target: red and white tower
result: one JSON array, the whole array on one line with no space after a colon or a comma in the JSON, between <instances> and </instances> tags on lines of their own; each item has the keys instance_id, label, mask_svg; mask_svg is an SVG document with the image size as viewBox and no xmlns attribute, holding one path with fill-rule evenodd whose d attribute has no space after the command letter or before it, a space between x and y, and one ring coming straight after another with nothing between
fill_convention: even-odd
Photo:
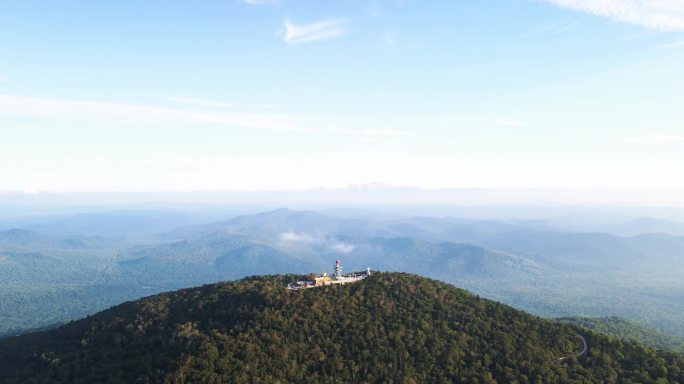
<instances>
[{"instance_id":1,"label":"red and white tower","mask_svg":"<svg viewBox=\"0 0 684 384\"><path fill-rule=\"evenodd\" d=\"M336 263L334 267L334 277L337 278L341 278L342 276L342 267L339 260L340 259L336 260Z\"/></svg>"}]
</instances>

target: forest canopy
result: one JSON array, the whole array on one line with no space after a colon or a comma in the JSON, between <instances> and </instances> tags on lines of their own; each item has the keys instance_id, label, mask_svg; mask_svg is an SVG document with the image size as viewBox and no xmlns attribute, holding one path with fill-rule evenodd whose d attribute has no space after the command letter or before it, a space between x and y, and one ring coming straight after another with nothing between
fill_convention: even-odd
<instances>
[{"instance_id":1,"label":"forest canopy","mask_svg":"<svg viewBox=\"0 0 684 384\"><path fill-rule=\"evenodd\" d=\"M0 340L0 382L7 383L58 382L64 383L121 382L228 382L235 383L268 382L292 383L307 382L331 383L448 382L508 383L612 382L637 383L684 382L684 356L659 352L637 344L613 339L576 326L539 318L499 303L480 298L448 284L408 274L384 273L374 275L359 283L295 291L284 288L298 276L251 277L235 282L214 284L162 294L123 304L54 330ZM552 363L558 358L579 352L582 346L577 334L583 334L589 345L588 353L558 365Z\"/></svg>"}]
</instances>

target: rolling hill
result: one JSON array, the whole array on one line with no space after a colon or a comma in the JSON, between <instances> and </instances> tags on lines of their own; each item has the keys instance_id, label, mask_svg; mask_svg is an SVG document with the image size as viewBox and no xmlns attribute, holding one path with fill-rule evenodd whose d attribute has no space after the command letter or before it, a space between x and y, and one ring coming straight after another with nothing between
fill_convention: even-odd
<instances>
[{"instance_id":1,"label":"rolling hill","mask_svg":"<svg viewBox=\"0 0 684 384\"><path fill-rule=\"evenodd\" d=\"M231 283L222 283L157 295L121 305L54 330L0 340L0 383L228 382L237 383L260 382L298 383L303 382L413 383L424 382L534 382L553 383L620 382L647 383L684 381L684 356L654 351L636 344L615 341L574 326L537 318L504 305L477 297L450 285L412 275L386 273L374 275L360 283L300 291L287 291L284 286L295 276L254 277ZM588 341L588 353L557 364L553 363L557 358L580 352L579 332Z\"/></svg>"}]
</instances>

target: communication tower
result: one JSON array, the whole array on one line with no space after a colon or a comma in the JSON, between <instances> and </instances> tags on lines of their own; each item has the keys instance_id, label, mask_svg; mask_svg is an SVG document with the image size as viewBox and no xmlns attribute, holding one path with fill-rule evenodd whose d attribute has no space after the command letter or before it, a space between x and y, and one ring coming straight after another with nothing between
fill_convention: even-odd
<instances>
[{"instance_id":1,"label":"communication tower","mask_svg":"<svg viewBox=\"0 0 684 384\"><path fill-rule=\"evenodd\" d=\"M342 276L342 267L339 260L336 260L336 263L334 267L334 277L337 278L341 278Z\"/></svg>"}]
</instances>

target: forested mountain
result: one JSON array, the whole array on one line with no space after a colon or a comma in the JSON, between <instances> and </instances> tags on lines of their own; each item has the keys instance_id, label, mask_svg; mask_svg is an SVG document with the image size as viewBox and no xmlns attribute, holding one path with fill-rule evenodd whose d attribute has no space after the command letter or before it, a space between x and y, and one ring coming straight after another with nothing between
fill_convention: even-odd
<instances>
[{"instance_id":1,"label":"forested mountain","mask_svg":"<svg viewBox=\"0 0 684 384\"><path fill-rule=\"evenodd\" d=\"M573 232L541 228L529 225L525 222L505 221L481 221L446 218L422 218L418 217L405 219L379 222L371 224L391 233L395 236L415 237L432 241L446 241L460 243L466 242L494 249L511 250L528 254L542 255L561 258L570 261L599 266L621 267L651 263L649 267L665 269L673 265L679 265L684 244L684 237L656 233L622 237L606 233Z\"/></svg>"},{"instance_id":2,"label":"forested mountain","mask_svg":"<svg viewBox=\"0 0 684 384\"><path fill-rule=\"evenodd\" d=\"M25 229L9 229L11 230L0 231L0 247L5 250L10 249L30 249L34 250L38 248L42 249L49 248L77 249L85 247L83 239L78 237L65 237L67 238L54 237L43 233Z\"/></svg>"},{"instance_id":3,"label":"forested mountain","mask_svg":"<svg viewBox=\"0 0 684 384\"><path fill-rule=\"evenodd\" d=\"M318 382L373 383L380 382L429 383L454 382L532 382L545 383L576 382L580 383L601 382L644 383L684 381L684 356L659 352L627 342L616 341L577 327L535 317L501 304L480 298L447 284L412 275L381 273L355 284L289 292L285 287L295 276L254 277L231 283L222 283L167 293L124 304L54 330L0 340L0 381L4 383L177 382L281 382L285 383ZM578 353L582 348L578 333L588 341L589 351L585 354L554 365L557 358Z\"/></svg>"},{"instance_id":4,"label":"forested mountain","mask_svg":"<svg viewBox=\"0 0 684 384\"><path fill-rule=\"evenodd\" d=\"M248 236L238 234L218 232L195 240L131 249L125 259L120 261L109 272L126 277L142 284L173 288L177 288L223 280L235 279L249 275L268 273L281 273L286 271L305 272L322 265L309 263L298 260L296 256L284 252L273 246Z\"/></svg>"},{"instance_id":5,"label":"forested mountain","mask_svg":"<svg viewBox=\"0 0 684 384\"><path fill-rule=\"evenodd\" d=\"M279 234L286 232L302 232L321 235L339 233L344 233L351 228L358 228L359 223L363 227L368 223L364 220L346 220L312 211L298 211L282 208L276 210L249 215L241 215L226 221L220 221L195 225L183 226L162 234L162 238L174 240L185 240L198 238L218 232L258 233Z\"/></svg>"},{"instance_id":6,"label":"forested mountain","mask_svg":"<svg viewBox=\"0 0 684 384\"><path fill-rule=\"evenodd\" d=\"M684 353L684 339L668 335L662 332L649 328L628 320L617 317L596 318L576 317L559 318L558 321L577 325L611 336L618 339L637 342L653 348Z\"/></svg>"},{"instance_id":7,"label":"forested mountain","mask_svg":"<svg viewBox=\"0 0 684 384\"><path fill-rule=\"evenodd\" d=\"M281 209L196 227L186 227L174 234L181 237L184 232L190 244L201 242L202 236L244 236L308 263L314 271L327 267L326 261L340 257L352 268L371 267L382 270L415 272L454 283L488 297L549 317L584 315L599 317L618 315L684 337L684 238L662 234L643 234L631 237L622 237L604 233L571 232L557 229L542 221L518 220L476 220L445 217L414 217L395 219L339 218L314 212Z\"/></svg>"},{"instance_id":8,"label":"forested mountain","mask_svg":"<svg viewBox=\"0 0 684 384\"><path fill-rule=\"evenodd\" d=\"M482 295L546 317L583 316L601 317L620 316L684 338L684 238L654 234L623 238L607 234L566 232L552 229L544 222L525 220L500 221L426 217L392 219L345 215L338 217L318 212L279 209L252 215L243 215L198 225L185 225L155 236L138 230L145 225L160 229L187 219L184 214L157 212L110 212L100 215L79 215L56 222L50 233L21 229L0 232L0 336L78 318L121 302L164 291L265 273L299 273L328 271L332 260L341 259L346 268L412 272L453 283ZM95 224L89 235L58 234L86 228L90 224ZM117 237L99 237L109 228ZM189 214L187 220L200 220L198 216ZM140 236L146 238L144 242L131 241Z\"/></svg>"},{"instance_id":9,"label":"forested mountain","mask_svg":"<svg viewBox=\"0 0 684 384\"><path fill-rule=\"evenodd\" d=\"M232 279L251 274L267 273L300 272L329 269L330 259L343 258L347 266L354 269L364 269L370 266L379 270L398 271L411 271L447 279L476 278L506 277L531 278L551 269L534 258L511 253L494 251L472 245L448 243L433 243L414 238L391 238L383 237L318 235L306 232L287 232L272 234L261 232L247 234L225 230L195 239L154 246L142 247L130 250L116 266L122 275L134 277L151 285L154 280L157 284L206 283L218 279Z\"/></svg>"},{"instance_id":10,"label":"forested mountain","mask_svg":"<svg viewBox=\"0 0 684 384\"><path fill-rule=\"evenodd\" d=\"M139 285L119 276L109 274L105 271L117 258L119 253L130 245L123 241L96 237L74 236L59 236L23 229L15 229L0 232L0 337L50 325L81 317L100 310L117 303L153 293Z\"/></svg>"},{"instance_id":11,"label":"forested mountain","mask_svg":"<svg viewBox=\"0 0 684 384\"><path fill-rule=\"evenodd\" d=\"M647 264L652 268L666 270L672 266L681 267L681 256L684 249L684 237L655 233L647 233L626 237L603 233L574 232L552 228L534 221L516 220L505 221L426 217L413 217L391 220L355 219L342 219L315 212L280 209L273 211L237 217L229 221L182 227L167 234L172 239L194 239L220 231L247 234L262 233L275 234L292 233L314 237L329 236L413 238L435 243L446 242L472 244L487 248L557 258L572 262L604 267L624 267Z\"/></svg>"}]
</instances>

